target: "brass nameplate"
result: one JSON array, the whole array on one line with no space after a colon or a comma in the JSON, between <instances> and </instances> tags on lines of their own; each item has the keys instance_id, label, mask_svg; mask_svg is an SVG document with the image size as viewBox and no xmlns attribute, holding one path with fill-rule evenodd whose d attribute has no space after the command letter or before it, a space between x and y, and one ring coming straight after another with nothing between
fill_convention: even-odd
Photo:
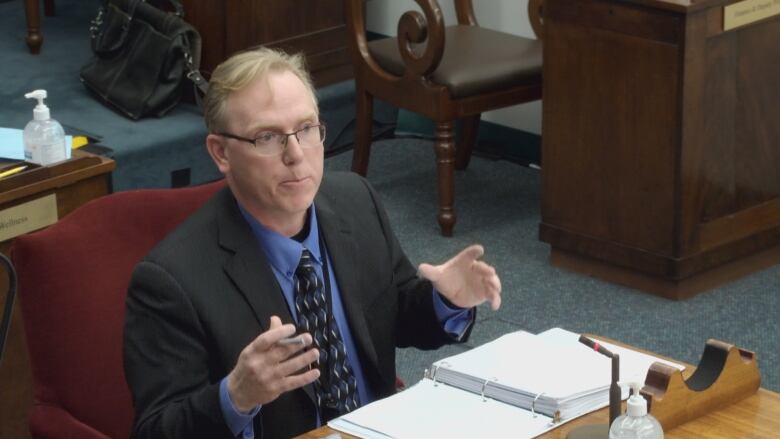
<instances>
[{"instance_id":1,"label":"brass nameplate","mask_svg":"<svg viewBox=\"0 0 780 439\"><path fill-rule=\"evenodd\" d=\"M0 211L0 243L26 233L43 228L57 222L58 218L56 194L52 194L12 207Z\"/></svg>"},{"instance_id":2,"label":"brass nameplate","mask_svg":"<svg viewBox=\"0 0 780 439\"><path fill-rule=\"evenodd\" d=\"M725 31L748 24L776 15L780 14L780 0L747 0L741 2L735 3L724 7L724 31Z\"/></svg>"}]
</instances>

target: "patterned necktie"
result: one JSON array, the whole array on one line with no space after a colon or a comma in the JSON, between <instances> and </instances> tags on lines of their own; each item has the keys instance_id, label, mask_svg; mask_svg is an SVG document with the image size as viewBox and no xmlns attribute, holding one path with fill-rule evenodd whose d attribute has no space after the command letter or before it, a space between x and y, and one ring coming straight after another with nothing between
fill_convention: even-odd
<instances>
[{"instance_id":1,"label":"patterned necktie","mask_svg":"<svg viewBox=\"0 0 780 439\"><path fill-rule=\"evenodd\" d=\"M332 417L328 415L336 411L335 416L347 413L359 407L356 380L346 357L346 350L336 323L329 310L323 284L312 265L312 256L308 249L304 249L294 277L295 304L300 327L311 334L320 353L318 365L322 373L315 385L318 406L326 419Z\"/></svg>"}]
</instances>

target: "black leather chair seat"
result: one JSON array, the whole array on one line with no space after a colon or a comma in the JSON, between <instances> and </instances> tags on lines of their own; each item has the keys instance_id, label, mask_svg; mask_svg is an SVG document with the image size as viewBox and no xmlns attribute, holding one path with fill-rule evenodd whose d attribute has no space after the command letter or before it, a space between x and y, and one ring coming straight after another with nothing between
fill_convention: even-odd
<instances>
[{"instance_id":1,"label":"black leather chair seat","mask_svg":"<svg viewBox=\"0 0 780 439\"><path fill-rule=\"evenodd\" d=\"M457 25L447 27L445 31L445 47L442 59L438 67L431 76L431 80L435 83L447 86L453 98L461 98L528 83L539 82L542 74L542 45L541 41L474 26ZM397 38L386 38L368 43L370 52L378 64L390 73L400 76L404 73L405 67L398 48ZM414 48L421 53L424 48L424 43Z\"/></svg>"}]
</instances>

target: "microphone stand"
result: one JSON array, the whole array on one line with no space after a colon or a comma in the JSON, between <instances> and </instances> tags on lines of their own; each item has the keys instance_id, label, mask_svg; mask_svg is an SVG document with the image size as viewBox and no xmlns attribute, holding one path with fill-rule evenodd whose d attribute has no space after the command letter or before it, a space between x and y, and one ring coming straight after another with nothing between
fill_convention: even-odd
<instances>
[{"instance_id":1,"label":"microphone stand","mask_svg":"<svg viewBox=\"0 0 780 439\"><path fill-rule=\"evenodd\" d=\"M573 429L567 434L566 439L607 439L609 435L609 429L613 422L621 413L621 390L618 384L619 378L619 355L608 350L595 341L581 335L579 341L587 346L611 359L611 382L609 390L609 424L598 424L584 425Z\"/></svg>"}]
</instances>

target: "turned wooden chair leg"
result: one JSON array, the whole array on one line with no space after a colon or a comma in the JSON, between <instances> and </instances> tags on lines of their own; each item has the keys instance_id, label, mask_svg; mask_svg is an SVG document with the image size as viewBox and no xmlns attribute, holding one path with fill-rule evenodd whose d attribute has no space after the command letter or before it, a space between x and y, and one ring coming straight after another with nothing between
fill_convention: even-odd
<instances>
[{"instance_id":1,"label":"turned wooden chair leg","mask_svg":"<svg viewBox=\"0 0 780 439\"><path fill-rule=\"evenodd\" d=\"M476 143L481 114L478 114L461 119L462 129L461 136L457 148L455 166L457 170L463 170L468 167L473 149Z\"/></svg>"},{"instance_id":2,"label":"turned wooden chair leg","mask_svg":"<svg viewBox=\"0 0 780 439\"><path fill-rule=\"evenodd\" d=\"M29 50L32 54L38 54L43 41L40 31L40 9L38 0L25 0L25 7L27 27L27 33L26 40Z\"/></svg>"},{"instance_id":3,"label":"turned wooden chair leg","mask_svg":"<svg viewBox=\"0 0 780 439\"><path fill-rule=\"evenodd\" d=\"M356 130L353 150L352 171L364 176L368 175L367 174L372 136L373 112L373 97L368 93L358 88L356 95Z\"/></svg>"},{"instance_id":4,"label":"turned wooden chair leg","mask_svg":"<svg viewBox=\"0 0 780 439\"><path fill-rule=\"evenodd\" d=\"M454 202L454 161L455 157L454 134L454 124L451 120L444 122L438 122L436 125L436 138L434 147L437 161L437 166L439 193L439 209L437 218L440 226L442 235L447 237L452 236L456 217L453 206Z\"/></svg>"}]
</instances>

